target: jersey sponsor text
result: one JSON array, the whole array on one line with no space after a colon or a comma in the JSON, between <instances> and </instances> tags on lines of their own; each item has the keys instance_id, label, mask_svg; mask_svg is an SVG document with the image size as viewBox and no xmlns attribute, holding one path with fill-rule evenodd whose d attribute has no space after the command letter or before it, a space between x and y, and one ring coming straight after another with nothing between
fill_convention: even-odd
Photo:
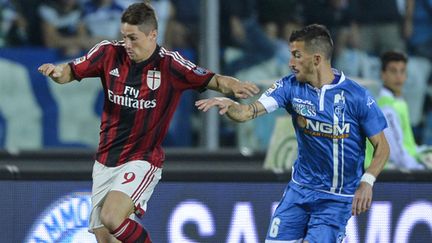
<instances>
[{"instance_id":1,"label":"jersey sponsor text","mask_svg":"<svg viewBox=\"0 0 432 243\"><path fill-rule=\"evenodd\" d=\"M142 109L146 109L155 108L156 106L156 99L148 100L142 99L138 99L131 97L127 94L123 95L120 95L114 94L114 92L108 89L107 92L109 101L119 105L126 106L131 108ZM126 92L127 88L126 90L125 88L125 94ZM137 94L136 97L138 96Z\"/></svg>"},{"instance_id":2,"label":"jersey sponsor text","mask_svg":"<svg viewBox=\"0 0 432 243\"><path fill-rule=\"evenodd\" d=\"M318 121L312 121L303 117L299 116L297 120L299 127L303 128L304 133L314 136L320 137L324 137L334 139L339 139L348 138L349 136L350 128L350 124L346 123L341 126L338 124L331 124Z\"/></svg>"}]
</instances>

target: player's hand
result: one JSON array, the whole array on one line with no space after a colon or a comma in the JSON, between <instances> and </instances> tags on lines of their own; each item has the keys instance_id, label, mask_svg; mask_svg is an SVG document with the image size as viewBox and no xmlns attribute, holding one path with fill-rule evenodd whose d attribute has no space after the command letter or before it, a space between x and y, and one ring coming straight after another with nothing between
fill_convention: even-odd
<instances>
[{"instance_id":1,"label":"player's hand","mask_svg":"<svg viewBox=\"0 0 432 243\"><path fill-rule=\"evenodd\" d=\"M38 71L44 75L49 77L53 79L57 79L61 77L63 72L63 67L60 65L56 65L49 63L48 63L41 65L38 69Z\"/></svg>"},{"instance_id":2,"label":"player's hand","mask_svg":"<svg viewBox=\"0 0 432 243\"><path fill-rule=\"evenodd\" d=\"M255 84L248 82L240 82L236 84L232 88L233 93L236 98L243 98L241 99L252 97L259 93L260 89Z\"/></svg>"},{"instance_id":3,"label":"player's hand","mask_svg":"<svg viewBox=\"0 0 432 243\"><path fill-rule=\"evenodd\" d=\"M361 182L355 193L352 205L352 215L354 215L355 216L367 211L371 206L372 198L372 186L369 184L365 182Z\"/></svg>"},{"instance_id":4,"label":"player's hand","mask_svg":"<svg viewBox=\"0 0 432 243\"><path fill-rule=\"evenodd\" d=\"M200 110L206 112L212 107L216 106L220 109L219 112L220 115L224 115L228 110L228 109L231 105L236 103L236 102L228 98L222 97L215 97L215 98L199 100L195 102L195 106Z\"/></svg>"}]
</instances>

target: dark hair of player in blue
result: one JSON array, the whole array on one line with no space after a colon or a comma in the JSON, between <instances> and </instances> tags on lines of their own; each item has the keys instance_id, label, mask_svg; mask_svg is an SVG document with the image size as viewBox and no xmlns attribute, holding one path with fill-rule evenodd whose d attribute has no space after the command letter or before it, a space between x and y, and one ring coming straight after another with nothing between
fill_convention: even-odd
<instances>
[{"instance_id":1,"label":"dark hair of player in blue","mask_svg":"<svg viewBox=\"0 0 432 243\"><path fill-rule=\"evenodd\" d=\"M407 57L404 53L395 51L387 51L381 55L381 71L385 71L387 67L390 62L397 62L401 61L405 63L409 62Z\"/></svg>"},{"instance_id":2,"label":"dark hair of player in blue","mask_svg":"<svg viewBox=\"0 0 432 243\"><path fill-rule=\"evenodd\" d=\"M140 3L135 3L129 6L123 13L121 18L121 22L139 26L139 29L146 34L149 34L153 30L157 30L158 28L157 18L155 12L153 8L149 3L145 2L138 2Z\"/></svg>"},{"instance_id":3,"label":"dark hair of player in blue","mask_svg":"<svg viewBox=\"0 0 432 243\"><path fill-rule=\"evenodd\" d=\"M305 48L308 53L323 53L326 59L329 60L331 59L333 51L333 41L330 34L329 30L323 25L316 24L312 24L307 26L302 29L293 32L290 37L289 42L300 41L304 41L305 45Z\"/></svg>"}]
</instances>

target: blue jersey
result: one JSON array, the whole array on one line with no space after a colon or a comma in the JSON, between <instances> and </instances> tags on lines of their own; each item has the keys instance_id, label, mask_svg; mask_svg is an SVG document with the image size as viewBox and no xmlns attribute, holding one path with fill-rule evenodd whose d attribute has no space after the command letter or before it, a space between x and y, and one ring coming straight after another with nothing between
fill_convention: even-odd
<instances>
[{"instance_id":1,"label":"blue jersey","mask_svg":"<svg viewBox=\"0 0 432 243\"><path fill-rule=\"evenodd\" d=\"M365 89L352 80L345 77L343 73L334 70L335 78L332 84L324 85L320 90L308 84L297 81L294 75L287 76L278 81L260 97L259 102L263 104L268 113L283 107L292 117L292 122L296 133L298 145L298 155L293 167L292 181L300 185L317 190L348 197L352 197L360 182L360 178L364 172L363 168L366 138L377 134L387 127L385 118L371 94Z\"/></svg>"}]
</instances>

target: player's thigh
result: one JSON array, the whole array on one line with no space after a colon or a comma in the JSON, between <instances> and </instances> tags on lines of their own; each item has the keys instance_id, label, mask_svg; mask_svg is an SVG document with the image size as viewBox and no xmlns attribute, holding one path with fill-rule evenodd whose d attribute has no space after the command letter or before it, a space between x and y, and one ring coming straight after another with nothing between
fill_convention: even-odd
<instances>
[{"instance_id":1,"label":"player's thigh","mask_svg":"<svg viewBox=\"0 0 432 243\"><path fill-rule=\"evenodd\" d=\"M93 177L92 192L91 200L92 204L92 210L90 214L89 231L92 232L96 229L103 227L103 225L100 219L100 215L102 206L105 199L112 186L114 169L103 165L96 161L95 162L93 168L92 179Z\"/></svg>"},{"instance_id":2,"label":"player's thigh","mask_svg":"<svg viewBox=\"0 0 432 243\"><path fill-rule=\"evenodd\" d=\"M307 224L309 217L306 211L300 206L304 200L304 196L298 192L292 189L288 186L281 200L272 217L267 234L266 238L266 242L279 241L293 241L302 239L305 235Z\"/></svg>"},{"instance_id":3,"label":"player's thigh","mask_svg":"<svg viewBox=\"0 0 432 243\"><path fill-rule=\"evenodd\" d=\"M122 223L124 219L129 217L134 211L134 206L132 201L128 195L123 192L119 191L110 191L107 196L103 204L101 212L101 219L105 226L109 226L109 228L116 227Z\"/></svg>"},{"instance_id":4,"label":"player's thigh","mask_svg":"<svg viewBox=\"0 0 432 243\"><path fill-rule=\"evenodd\" d=\"M316 205L318 206L313 210L308 226L307 235L305 239L311 243L319 242L320 243L338 243L342 242L345 237L345 229L349 219L351 216L351 203L334 201L332 200L319 200Z\"/></svg>"},{"instance_id":5,"label":"player's thigh","mask_svg":"<svg viewBox=\"0 0 432 243\"><path fill-rule=\"evenodd\" d=\"M146 209L148 200L149 200L157 184L161 178L161 174L162 172L161 168L156 167L152 165L146 161L131 161L118 173L115 179L112 187L111 192L121 192L128 196L128 197L136 215L140 217L143 215Z\"/></svg>"}]
</instances>

